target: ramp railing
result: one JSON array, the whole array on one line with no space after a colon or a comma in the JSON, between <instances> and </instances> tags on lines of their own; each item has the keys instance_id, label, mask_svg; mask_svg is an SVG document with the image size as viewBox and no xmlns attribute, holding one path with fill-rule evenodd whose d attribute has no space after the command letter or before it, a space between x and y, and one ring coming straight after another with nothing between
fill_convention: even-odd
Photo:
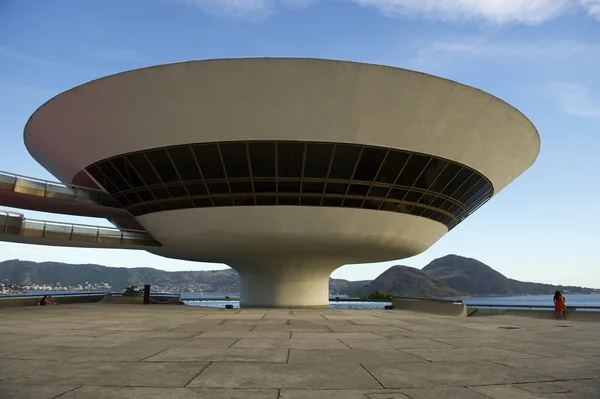
<instances>
[{"instance_id":1,"label":"ramp railing","mask_svg":"<svg viewBox=\"0 0 600 399\"><path fill-rule=\"evenodd\" d=\"M73 185L67 185L62 183L50 181L3 171L0 171L0 190L6 190L24 194L75 202L86 203L121 208L120 204L109 194L102 190L89 188Z\"/></svg>"}]
</instances>

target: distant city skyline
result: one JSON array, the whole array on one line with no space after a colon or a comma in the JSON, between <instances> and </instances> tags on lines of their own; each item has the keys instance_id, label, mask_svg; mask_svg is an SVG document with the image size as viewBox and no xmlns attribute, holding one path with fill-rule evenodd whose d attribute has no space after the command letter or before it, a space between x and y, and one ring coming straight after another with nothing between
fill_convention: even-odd
<instances>
[{"instance_id":1,"label":"distant city skyline","mask_svg":"<svg viewBox=\"0 0 600 399\"><path fill-rule=\"evenodd\" d=\"M594 287L600 287L597 253L599 215L591 208L600 197L600 189L594 184L600 165L596 150L600 144L598 128L600 120L600 46L595 38L600 37L600 2L595 0L553 0L498 2L462 1L360 0L336 1L294 0L155 0L142 3L125 3L114 0L99 3L72 1L53 3L6 0L0 6L0 170L56 180L29 156L21 134L29 116L42 104L64 90L107 75L146 66L196 59L275 56L330 58L383 64L426 72L480 88L512 104L527 115L541 132L542 148L538 161L528 171L422 255L399 261L339 268L331 277L353 280L373 279L394 263L422 268L432 260L450 253L478 259L511 278L526 281ZM146 266L166 270L215 270L226 266L179 261L135 251L44 247L0 242L0 260L18 259L128 267ZM27 217L77 223L111 225L105 220L22 211Z\"/></svg>"}]
</instances>

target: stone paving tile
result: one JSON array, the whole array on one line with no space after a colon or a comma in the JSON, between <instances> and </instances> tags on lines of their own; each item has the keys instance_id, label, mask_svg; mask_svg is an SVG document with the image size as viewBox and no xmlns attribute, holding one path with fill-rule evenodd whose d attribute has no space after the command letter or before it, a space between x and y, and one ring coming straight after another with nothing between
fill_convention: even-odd
<instances>
[{"instance_id":1,"label":"stone paving tile","mask_svg":"<svg viewBox=\"0 0 600 399\"><path fill-rule=\"evenodd\" d=\"M485 398L498 399L593 399L589 397L585 398L578 398L568 393L560 393L544 395L540 395L522 390L512 385L495 385L493 386L481 386L471 387L472 390L482 394Z\"/></svg>"},{"instance_id":2,"label":"stone paving tile","mask_svg":"<svg viewBox=\"0 0 600 399\"><path fill-rule=\"evenodd\" d=\"M280 364L258 363L213 363L190 383L188 387L225 388L292 388L331 389L369 389L381 387L376 380L359 365L339 364Z\"/></svg>"},{"instance_id":3,"label":"stone paving tile","mask_svg":"<svg viewBox=\"0 0 600 399\"><path fill-rule=\"evenodd\" d=\"M71 361L79 359L84 359L90 362L103 362L111 361L115 362L126 361L139 361L151 356L167 348L165 347L130 347L130 346L110 348L80 347L55 346L53 347L44 347L17 353L7 357L12 359L33 360L51 360L59 362L64 361Z\"/></svg>"},{"instance_id":4,"label":"stone paving tile","mask_svg":"<svg viewBox=\"0 0 600 399\"><path fill-rule=\"evenodd\" d=\"M210 331L199 334L198 337L203 338L207 337L238 338L290 338L291 332L271 331L252 331L242 331L236 332L222 331Z\"/></svg>"},{"instance_id":5,"label":"stone paving tile","mask_svg":"<svg viewBox=\"0 0 600 399\"><path fill-rule=\"evenodd\" d=\"M321 350L299 349L290 349L289 363L384 363L392 363L425 362L422 359L400 351L394 350L376 351L378 350L358 350L330 349L325 351Z\"/></svg>"},{"instance_id":6,"label":"stone paving tile","mask_svg":"<svg viewBox=\"0 0 600 399\"><path fill-rule=\"evenodd\" d=\"M493 362L511 367L512 368L525 371L533 371L557 379L600 378L600 359L596 358L590 358L572 357L570 358L550 358L528 359L502 359L492 360Z\"/></svg>"},{"instance_id":7,"label":"stone paving tile","mask_svg":"<svg viewBox=\"0 0 600 399\"><path fill-rule=\"evenodd\" d=\"M280 399L368 399L367 393L375 391L353 390L318 390L314 389L304 390L293 390L283 389L281 392Z\"/></svg>"},{"instance_id":8,"label":"stone paving tile","mask_svg":"<svg viewBox=\"0 0 600 399\"><path fill-rule=\"evenodd\" d=\"M117 332L113 332L110 336L110 338L125 338L146 339L150 338L161 339L171 339L190 338L198 335L198 331L182 332L175 332L153 331L146 331L142 332L136 331L121 331Z\"/></svg>"},{"instance_id":9,"label":"stone paving tile","mask_svg":"<svg viewBox=\"0 0 600 399\"><path fill-rule=\"evenodd\" d=\"M421 388L403 389L400 391L412 399L487 399L483 395L465 387L443 387L441 388ZM508 397L504 399L512 399Z\"/></svg>"},{"instance_id":10,"label":"stone paving tile","mask_svg":"<svg viewBox=\"0 0 600 399\"><path fill-rule=\"evenodd\" d=\"M403 351L430 361L467 361L472 360L495 359L535 358L539 358L540 356L522 352L506 350L502 349L485 347L475 347L471 348L454 348L432 349L425 348L421 349L403 349Z\"/></svg>"},{"instance_id":11,"label":"stone paving tile","mask_svg":"<svg viewBox=\"0 0 600 399\"><path fill-rule=\"evenodd\" d=\"M0 384L7 379L17 376L24 373L32 373L38 369L42 369L50 366L53 362L43 361L24 360L10 359L0 359Z\"/></svg>"},{"instance_id":12,"label":"stone paving tile","mask_svg":"<svg viewBox=\"0 0 600 399\"><path fill-rule=\"evenodd\" d=\"M52 399L66 392L68 392L76 388L76 386L39 386L35 385L31 386L15 385L0 385L0 398L5 399Z\"/></svg>"},{"instance_id":13,"label":"stone paving tile","mask_svg":"<svg viewBox=\"0 0 600 399\"><path fill-rule=\"evenodd\" d=\"M286 363L289 354L287 349L241 348L203 348L201 349L170 349L161 352L154 356L150 357L145 360L147 362L155 361L172 362L206 361L239 362L258 362L281 363Z\"/></svg>"},{"instance_id":14,"label":"stone paving tile","mask_svg":"<svg viewBox=\"0 0 600 399\"><path fill-rule=\"evenodd\" d=\"M451 346L447 344L426 339L418 339L406 338L404 339L341 339L342 342L353 349L372 349L377 350L396 349L429 348L451 348Z\"/></svg>"},{"instance_id":15,"label":"stone paving tile","mask_svg":"<svg viewBox=\"0 0 600 399\"><path fill-rule=\"evenodd\" d=\"M579 379L575 380L571 380L537 383L516 384L515 387L534 393L540 394L557 393L571 393L586 394L590 398L600 398L600 379Z\"/></svg>"},{"instance_id":16,"label":"stone paving tile","mask_svg":"<svg viewBox=\"0 0 600 399\"><path fill-rule=\"evenodd\" d=\"M27 345L36 347L53 346L63 346L86 347L108 348L113 347L119 344L131 343L135 338L122 338L96 337L74 337L64 336L59 334L51 337L36 337L36 339L27 340Z\"/></svg>"},{"instance_id":17,"label":"stone paving tile","mask_svg":"<svg viewBox=\"0 0 600 399\"><path fill-rule=\"evenodd\" d=\"M284 339L242 338L231 347L238 348L244 347L249 348L277 348L300 349L321 349L325 350L332 349L343 349L350 350L350 348L340 341L335 339Z\"/></svg>"},{"instance_id":18,"label":"stone paving tile","mask_svg":"<svg viewBox=\"0 0 600 399\"><path fill-rule=\"evenodd\" d=\"M471 384L475 381L479 384L485 385L490 384L507 384L512 383L546 381L551 378L528 371L514 369L485 361L470 361L468 362L449 362L401 363L377 365L365 364L365 368L387 388L433 387L438 386L463 386Z\"/></svg>"},{"instance_id":19,"label":"stone paving tile","mask_svg":"<svg viewBox=\"0 0 600 399\"><path fill-rule=\"evenodd\" d=\"M203 398L210 399L278 399L278 390L274 389L212 389L190 388L147 388L133 387L129 388L117 387L82 387L59 397L62 399L121 399L125 398L130 399L199 399Z\"/></svg>"},{"instance_id":20,"label":"stone paving tile","mask_svg":"<svg viewBox=\"0 0 600 399\"><path fill-rule=\"evenodd\" d=\"M382 337L369 332L349 332L339 333L331 332L327 333L315 332L292 332L292 339L353 339L380 339Z\"/></svg>"},{"instance_id":21,"label":"stone paving tile","mask_svg":"<svg viewBox=\"0 0 600 399\"><path fill-rule=\"evenodd\" d=\"M328 326L324 324L306 323L290 323L292 324L278 325L257 325L251 330L254 332L289 332L298 331L321 332L331 332L331 330Z\"/></svg>"},{"instance_id":22,"label":"stone paving tile","mask_svg":"<svg viewBox=\"0 0 600 399\"><path fill-rule=\"evenodd\" d=\"M160 387L183 387L207 366L208 362L187 363L185 368L174 367L171 363L145 362L140 363L128 362L95 363L79 362L67 363L47 362L44 368L37 367L36 372L20 373L12 377L1 380L0 384L17 385L85 385L108 386L137 386ZM0 366L5 361L0 360Z\"/></svg>"}]
</instances>

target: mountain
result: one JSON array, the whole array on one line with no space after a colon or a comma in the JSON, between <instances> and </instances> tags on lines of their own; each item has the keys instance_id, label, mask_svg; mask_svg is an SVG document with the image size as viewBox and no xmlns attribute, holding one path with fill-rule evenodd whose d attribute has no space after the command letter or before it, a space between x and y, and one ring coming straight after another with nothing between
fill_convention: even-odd
<instances>
[{"instance_id":1,"label":"mountain","mask_svg":"<svg viewBox=\"0 0 600 399\"><path fill-rule=\"evenodd\" d=\"M378 290L384 292L393 293L399 296L412 297L456 297L464 295L460 292L436 281L431 278L424 272L416 268L405 266L393 266L384 272L369 284L359 291L361 295L365 296Z\"/></svg>"},{"instance_id":2,"label":"mountain","mask_svg":"<svg viewBox=\"0 0 600 399\"><path fill-rule=\"evenodd\" d=\"M571 286L559 286L539 283L523 282L508 278L485 264L475 259L454 255L448 255L441 258L436 259L422 269L429 277L454 289L472 296L480 296L499 295L503 296L520 295L552 294L557 290L575 293L591 293L594 289Z\"/></svg>"}]
</instances>

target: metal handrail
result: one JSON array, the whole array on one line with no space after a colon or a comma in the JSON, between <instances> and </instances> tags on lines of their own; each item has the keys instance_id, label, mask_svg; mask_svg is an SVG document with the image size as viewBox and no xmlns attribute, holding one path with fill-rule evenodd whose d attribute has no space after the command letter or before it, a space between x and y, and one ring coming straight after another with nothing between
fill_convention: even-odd
<instances>
[{"instance_id":1,"label":"metal handrail","mask_svg":"<svg viewBox=\"0 0 600 399\"><path fill-rule=\"evenodd\" d=\"M540 309L554 309L554 305L524 305L512 304L508 305L498 304L464 304L468 307L486 308L497 308L508 309L508 310L517 308ZM570 305L572 306L566 305L567 310L580 309L596 309L600 310L600 306L586 305Z\"/></svg>"},{"instance_id":2,"label":"metal handrail","mask_svg":"<svg viewBox=\"0 0 600 399\"><path fill-rule=\"evenodd\" d=\"M49 224L64 225L78 227L88 227L97 229L112 230L122 232L128 232L148 234L148 232L144 230L128 229L123 229L115 227L81 224L65 222L44 220L38 219L33 219L25 218L24 221L27 222L31 222Z\"/></svg>"},{"instance_id":3,"label":"metal handrail","mask_svg":"<svg viewBox=\"0 0 600 399\"><path fill-rule=\"evenodd\" d=\"M10 217L10 215L16 215L22 218L24 218L24 214L17 212L0 209L0 213L1 213L5 214Z\"/></svg>"},{"instance_id":4,"label":"metal handrail","mask_svg":"<svg viewBox=\"0 0 600 399\"><path fill-rule=\"evenodd\" d=\"M48 184L52 184L70 188L86 190L95 191L105 194L109 194L107 192L101 189L96 188L92 188L70 184L37 178L25 175L0 170L0 175L13 176L16 178L21 178L31 180Z\"/></svg>"}]
</instances>

